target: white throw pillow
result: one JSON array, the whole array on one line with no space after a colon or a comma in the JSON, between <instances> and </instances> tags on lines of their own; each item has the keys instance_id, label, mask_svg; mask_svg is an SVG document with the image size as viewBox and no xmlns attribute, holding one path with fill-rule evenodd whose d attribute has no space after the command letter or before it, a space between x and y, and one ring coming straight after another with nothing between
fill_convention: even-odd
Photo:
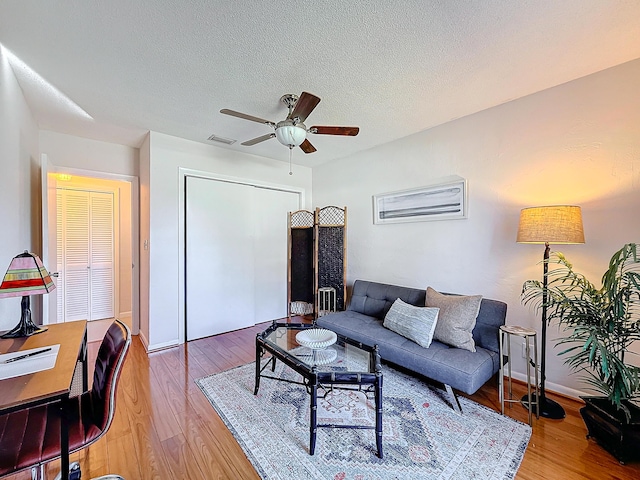
<instances>
[{"instance_id":1,"label":"white throw pillow","mask_svg":"<svg viewBox=\"0 0 640 480\"><path fill-rule=\"evenodd\" d=\"M425 348L429 347L432 341L438 317L438 308L419 307L408 304L398 298L387 313L383 322L383 326L415 342L419 345Z\"/></svg>"}]
</instances>

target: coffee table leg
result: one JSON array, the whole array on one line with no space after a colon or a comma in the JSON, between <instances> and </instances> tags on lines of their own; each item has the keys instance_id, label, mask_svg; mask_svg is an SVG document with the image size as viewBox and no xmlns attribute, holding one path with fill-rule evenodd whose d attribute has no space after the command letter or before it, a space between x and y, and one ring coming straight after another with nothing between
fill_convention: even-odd
<instances>
[{"instance_id":1,"label":"coffee table leg","mask_svg":"<svg viewBox=\"0 0 640 480\"><path fill-rule=\"evenodd\" d=\"M255 382L254 395L257 395L259 389L260 383L260 368L261 362L260 364L261 356L261 348L258 342L256 340L256 345L255 376Z\"/></svg>"},{"instance_id":2,"label":"coffee table leg","mask_svg":"<svg viewBox=\"0 0 640 480\"><path fill-rule=\"evenodd\" d=\"M311 382L310 389L310 447L309 451L310 455L314 455L316 443L317 421L317 384Z\"/></svg>"},{"instance_id":3,"label":"coffee table leg","mask_svg":"<svg viewBox=\"0 0 640 480\"><path fill-rule=\"evenodd\" d=\"M376 420L376 442L377 450L379 458L383 458L382 441L382 415L383 411L382 402L382 383L383 379L382 375L379 375L375 387Z\"/></svg>"}]
</instances>

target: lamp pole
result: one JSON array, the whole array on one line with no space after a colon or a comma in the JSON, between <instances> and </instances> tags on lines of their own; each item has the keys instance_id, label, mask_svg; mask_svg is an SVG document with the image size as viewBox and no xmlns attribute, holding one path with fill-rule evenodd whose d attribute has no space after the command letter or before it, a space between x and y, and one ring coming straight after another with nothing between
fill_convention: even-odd
<instances>
[{"instance_id":1,"label":"lamp pole","mask_svg":"<svg viewBox=\"0 0 640 480\"><path fill-rule=\"evenodd\" d=\"M545 248L543 256L543 283L542 306L541 354L541 361L539 398L535 398L535 393L532 394L533 402L538 401L539 412L543 417L553 419L561 419L565 418L565 412L562 406L553 400L546 398L545 390L546 354L547 305L548 295L548 267L550 252L549 242L545 242ZM527 409L529 405L529 395L524 395L520 401Z\"/></svg>"}]
</instances>

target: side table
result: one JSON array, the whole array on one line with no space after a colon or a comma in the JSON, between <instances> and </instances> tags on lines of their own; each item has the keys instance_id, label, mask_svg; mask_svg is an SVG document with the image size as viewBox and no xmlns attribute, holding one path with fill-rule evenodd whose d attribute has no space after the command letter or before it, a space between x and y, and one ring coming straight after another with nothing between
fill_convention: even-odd
<instances>
[{"instance_id":1,"label":"side table","mask_svg":"<svg viewBox=\"0 0 640 480\"><path fill-rule=\"evenodd\" d=\"M513 336L524 338L526 365L527 401L528 419L530 426L532 422L533 404L536 408L536 418L539 418L539 392L537 346L537 335L535 330L519 326L509 325L502 325L499 330L499 352L500 360L499 383L499 395L501 407L501 413L504 414L504 404L509 403L520 402L520 399L516 400L512 399L511 338ZM508 394L509 398L505 400L504 383L504 376L505 358L508 365ZM531 369L532 364L531 351L533 347L533 362L535 381L535 397L532 398ZM507 350L506 357L503 352L505 337Z\"/></svg>"},{"instance_id":2,"label":"side table","mask_svg":"<svg viewBox=\"0 0 640 480\"><path fill-rule=\"evenodd\" d=\"M320 317L336 311L336 300L337 300L335 288L331 287L320 287L318 290L318 317Z\"/></svg>"}]
</instances>

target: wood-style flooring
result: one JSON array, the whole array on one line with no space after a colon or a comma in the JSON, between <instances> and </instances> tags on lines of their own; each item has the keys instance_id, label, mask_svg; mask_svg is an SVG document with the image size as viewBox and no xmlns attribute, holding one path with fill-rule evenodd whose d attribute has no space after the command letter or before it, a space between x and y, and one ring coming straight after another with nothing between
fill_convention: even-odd
<instances>
[{"instance_id":1,"label":"wood-style flooring","mask_svg":"<svg viewBox=\"0 0 640 480\"><path fill-rule=\"evenodd\" d=\"M253 361L255 357L255 335L268 325L263 325L199 340L147 355L140 341L135 336L123 369L117 396L117 411L111 428L103 438L86 450L73 454L71 460L81 462L84 480L110 473L117 473L127 480L150 479L170 480L179 479L255 479L259 478L241 449L194 382L198 378ZM536 479L640 479L640 464L621 465L593 441L586 439L586 429L578 411L581 406L579 401L548 395L563 404L568 416L563 420L534 419L533 434L516 478L521 480ZM490 382L470 398L499 412L499 402L495 382ZM526 423L528 413L516 403L507 414ZM47 478L52 479L59 471L59 461L47 466ZM29 471L9 476L3 480L30 480ZM524 393L524 387L516 383L514 390L518 396ZM90 357L94 358L98 343L91 344Z\"/></svg>"}]
</instances>

